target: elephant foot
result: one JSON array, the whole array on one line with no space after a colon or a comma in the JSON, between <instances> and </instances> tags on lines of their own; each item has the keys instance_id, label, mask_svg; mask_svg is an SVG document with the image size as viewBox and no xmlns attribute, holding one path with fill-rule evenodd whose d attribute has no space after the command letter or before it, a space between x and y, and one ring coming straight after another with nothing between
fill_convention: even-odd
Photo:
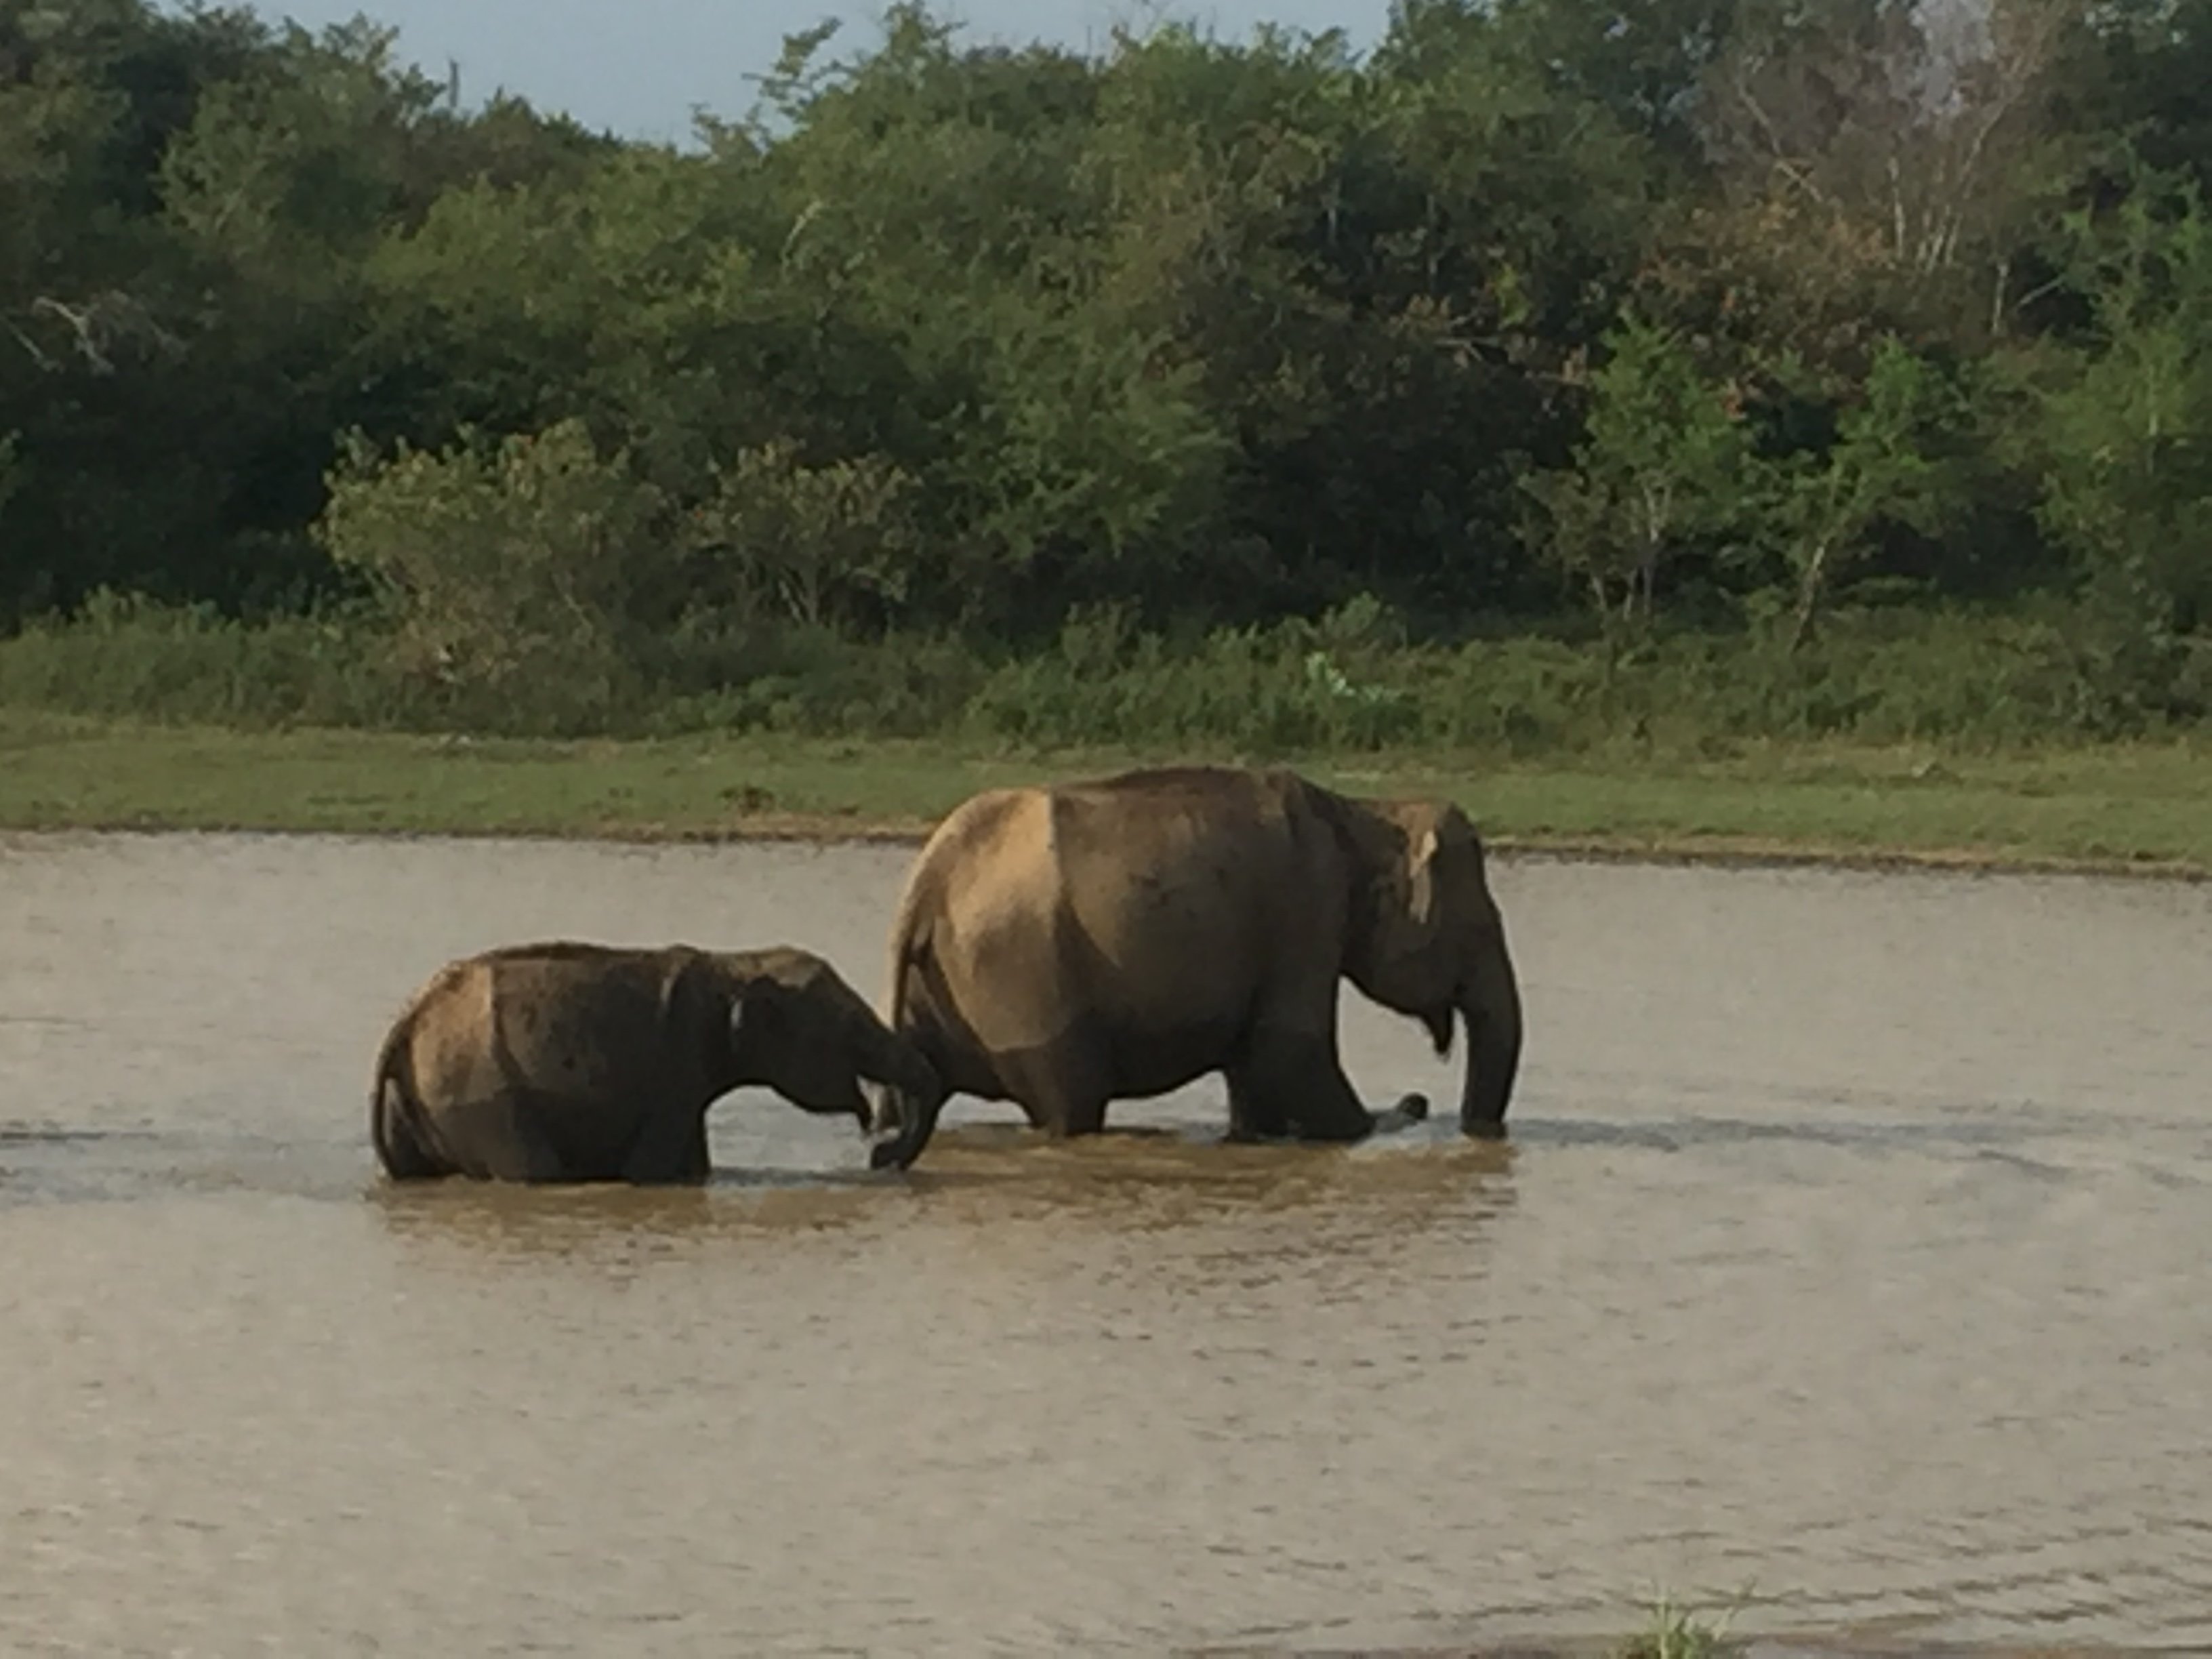
<instances>
[{"instance_id":1,"label":"elephant foot","mask_svg":"<svg viewBox=\"0 0 2212 1659\"><path fill-rule=\"evenodd\" d=\"M1285 1133L1269 1133L1251 1127L1232 1125L1223 1136L1223 1145L1258 1146L1284 1143L1294 1139Z\"/></svg>"},{"instance_id":2,"label":"elephant foot","mask_svg":"<svg viewBox=\"0 0 2212 1659\"><path fill-rule=\"evenodd\" d=\"M1402 1131L1425 1121L1429 1115L1430 1102L1425 1095L1413 1091L1404 1096L1390 1109L1375 1115L1373 1133L1389 1133Z\"/></svg>"},{"instance_id":3,"label":"elephant foot","mask_svg":"<svg viewBox=\"0 0 2212 1659\"><path fill-rule=\"evenodd\" d=\"M926 1146L930 1137L927 1133L917 1135L904 1131L873 1138L868 1150L868 1167L872 1171L889 1170L902 1171L912 1166Z\"/></svg>"}]
</instances>

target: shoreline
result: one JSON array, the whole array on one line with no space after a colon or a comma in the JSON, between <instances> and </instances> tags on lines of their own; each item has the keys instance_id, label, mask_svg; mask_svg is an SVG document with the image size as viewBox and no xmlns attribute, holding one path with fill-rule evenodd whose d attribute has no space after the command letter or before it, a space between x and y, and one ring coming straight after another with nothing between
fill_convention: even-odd
<instances>
[{"instance_id":1,"label":"shoreline","mask_svg":"<svg viewBox=\"0 0 2212 1659\"><path fill-rule=\"evenodd\" d=\"M2212 880L2212 869L2186 858L2080 858L1990 848L1859 848L1747 836L1686 836L1677 841L1637 841L1633 838L1483 834L1484 850L1504 863L1568 865L1643 865L1675 869L1828 869L1894 876L2072 876L2095 880L2140 880L2197 884ZM582 823L569 828L460 824L454 827L315 827L263 823L163 823L142 817L75 823L0 823L0 837L12 841L66 836L326 836L349 841L592 841L620 848L739 848L743 845L793 845L796 848L920 848L937 824L933 818L853 818L839 813L803 817L774 814L711 827L630 823Z\"/></svg>"},{"instance_id":2,"label":"shoreline","mask_svg":"<svg viewBox=\"0 0 2212 1659\"><path fill-rule=\"evenodd\" d=\"M2118 744L1986 756L1813 743L1746 747L1721 756L1622 750L1532 757L1468 752L1376 752L1250 757L1206 744L1010 750L950 738L870 740L720 732L622 738L539 739L438 736L326 728L267 731L107 721L0 708L0 834L322 834L350 836L592 840L632 844L769 843L917 845L958 802L981 789L1097 775L1147 763L1285 764L1347 793L1450 798L1467 810L1494 854L1506 860L2115 878L2198 883L2212 879L2212 750L2192 743Z\"/></svg>"},{"instance_id":3,"label":"shoreline","mask_svg":"<svg viewBox=\"0 0 2212 1659\"><path fill-rule=\"evenodd\" d=\"M2197 884L2212 882L2212 867L2190 860L2059 855L1974 847L1941 848L1841 846L1822 842L1716 836L1650 841L1623 837L1484 833L1485 852L1504 863L1596 864L1721 870L1791 870L2033 878L2057 877ZM895 817L875 820L827 814L738 817L719 827L615 822L568 826L339 827L273 824L246 819L169 823L139 815L108 820L22 823L0 818L0 839L14 841L67 837L230 836L275 838L313 837L398 842L410 841L555 842L636 847L786 845L820 848L921 846L937 820Z\"/></svg>"},{"instance_id":4,"label":"shoreline","mask_svg":"<svg viewBox=\"0 0 2212 1659\"><path fill-rule=\"evenodd\" d=\"M2086 877L2198 883L2212 880L2212 868L2190 860L2063 857L1978 848L1873 848L1721 836L1644 842L1629 838L1485 833L1482 839L1486 854L1509 862L1592 863L1727 869L1832 869L1894 873L1922 872ZM598 835L551 831L528 838L591 839L642 845L768 843L921 846L934 827L934 821L895 820L869 823L825 817L738 820L721 830L618 825Z\"/></svg>"}]
</instances>

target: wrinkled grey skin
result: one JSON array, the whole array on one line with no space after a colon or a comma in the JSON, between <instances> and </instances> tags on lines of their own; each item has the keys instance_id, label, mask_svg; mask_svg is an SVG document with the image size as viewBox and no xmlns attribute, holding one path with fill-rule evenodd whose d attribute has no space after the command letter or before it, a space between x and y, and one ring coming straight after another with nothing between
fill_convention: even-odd
<instances>
[{"instance_id":1,"label":"wrinkled grey skin","mask_svg":"<svg viewBox=\"0 0 2212 1659\"><path fill-rule=\"evenodd\" d=\"M1422 1023L1442 1054L1463 1022L1469 1046L1459 1116L1468 1135L1501 1137L1523 1041L1518 982L1475 830L1459 809L1443 802L1358 800L1323 789L1286 770L1152 769L1057 787L987 792L942 823L913 866L890 940L890 1025L915 1045L940 1080L936 1092L887 1088L878 1097L875 1164L906 1167L927 1146L947 1094L1013 1101L1047 1133L1077 1136L1102 1128L1109 1100L1160 1094L1216 1069L1227 1076L1232 1136L1353 1141L1381 1127L1346 1079L1336 1049L1339 981ZM1395 1110L1399 1120L1425 1115L1426 1102L1411 1096Z\"/></svg>"},{"instance_id":2,"label":"wrinkled grey skin","mask_svg":"<svg viewBox=\"0 0 2212 1659\"><path fill-rule=\"evenodd\" d=\"M372 1103L373 1137L384 1170L399 1181L449 1176L518 1182L701 1182L710 1173L705 1114L718 1098L742 1085L766 1085L809 1112L851 1115L865 1130L872 1116L862 1077L926 1097L938 1088L931 1069L823 960L793 948L715 954L690 948L626 949L558 940L499 949L452 963L430 979L394 1024L377 1061Z\"/></svg>"}]
</instances>

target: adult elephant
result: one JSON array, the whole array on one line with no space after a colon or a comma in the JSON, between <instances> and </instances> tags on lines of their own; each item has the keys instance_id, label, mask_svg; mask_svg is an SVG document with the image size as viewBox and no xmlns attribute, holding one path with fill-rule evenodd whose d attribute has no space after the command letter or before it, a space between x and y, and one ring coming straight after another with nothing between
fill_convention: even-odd
<instances>
[{"instance_id":1,"label":"adult elephant","mask_svg":"<svg viewBox=\"0 0 2212 1659\"><path fill-rule=\"evenodd\" d=\"M872 1118L862 1077L924 1099L939 1091L930 1067L824 960L795 948L714 954L685 946L638 950L558 940L500 948L447 964L418 991L391 1029L377 1060L372 1102L373 1138L383 1169L397 1180L451 1176L523 1182L698 1182L710 1172L705 1115L718 1097L743 1085L764 1085L809 1112L851 1115L865 1130Z\"/></svg>"},{"instance_id":2,"label":"adult elephant","mask_svg":"<svg viewBox=\"0 0 2212 1659\"><path fill-rule=\"evenodd\" d=\"M1522 1018L1516 974L1476 831L1460 809L1441 801L1355 799L1285 770L1149 769L1060 787L994 791L972 798L940 824L912 866L890 939L890 1025L915 1045L940 1080L937 1091L884 1090L872 1162L905 1167L925 1148L949 1092L1017 1102L1035 1125L1056 1136L1097 1132L1110 1099L1159 1094L1216 1069L1226 1073L1233 1135L1356 1140L1377 1127L1346 1076L1336 1048L1338 982L1346 977L1375 1002L1420 1020L1444 1054L1462 1020L1469 1038L1459 1120L1468 1135L1501 1137L1522 1044Z\"/></svg>"}]
</instances>

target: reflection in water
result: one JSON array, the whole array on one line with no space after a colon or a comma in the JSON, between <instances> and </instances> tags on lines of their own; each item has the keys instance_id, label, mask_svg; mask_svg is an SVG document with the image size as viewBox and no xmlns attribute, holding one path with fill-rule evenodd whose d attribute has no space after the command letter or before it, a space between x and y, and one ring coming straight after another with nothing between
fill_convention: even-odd
<instances>
[{"instance_id":1,"label":"reflection in water","mask_svg":"<svg viewBox=\"0 0 2212 1659\"><path fill-rule=\"evenodd\" d=\"M368 1063L392 1012L440 961L520 937L806 945L871 988L905 854L898 849L649 848L214 836L18 838L0 852L0 1646L39 1652L1007 1653L1428 1647L1630 1628L1646 1586L1759 1593L1742 1625L1959 1640L2212 1646L2212 1454L2196 1402L2212 1397L2212 1303L2208 1303L2212 890L2107 884L1503 865L1532 1027L1510 1144L1467 1143L1443 1122L1350 1150L1225 1145L1219 1081L1115 1109L1115 1133L1073 1146L1040 1141L1006 1108L960 1103L915 1170L871 1175L860 1137L753 1091L716 1109L716 1179L700 1189L393 1188L376 1179L366 1133ZM1356 1006L1343 1027L1348 1065L1367 1096L1455 1095L1455 1079L1407 1022Z\"/></svg>"},{"instance_id":2,"label":"reflection in water","mask_svg":"<svg viewBox=\"0 0 2212 1659\"><path fill-rule=\"evenodd\" d=\"M1510 1201L1512 1146L1432 1137L1377 1144L1351 1152L1325 1147L1231 1144L1217 1135L1134 1129L1069 1142L1052 1142L1018 1125L969 1125L949 1131L907 1179L921 1192L943 1194L951 1215L987 1223L1011 1214L1038 1213L1118 1224L1170 1224L1188 1220L1236 1218L1239 1213L1323 1207L1381 1211L1393 1224L1415 1228L1436 1218L1439 1206L1456 1206L1480 1191L1487 1204Z\"/></svg>"},{"instance_id":3,"label":"reflection in water","mask_svg":"<svg viewBox=\"0 0 2212 1659\"><path fill-rule=\"evenodd\" d=\"M1477 1222L1512 1203L1512 1146L1442 1139L1415 1155L1353 1154L1322 1148L1231 1145L1201 1133L1152 1128L1112 1132L1085 1142L1053 1143L1021 1125L975 1123L944 1131L926 1165L902 1176L864 1171L811 1173L721 1168L706 1187L635 1188L600 1184L526 1188L458 1181L368 1186L365 1199L395 1237L502 1255L601 1255L633 1259L754 1237L877 1226L895 1214L928 1224L999 1228L1018 1221L1048 1219L1057 1231L1136 1232L1298 1211L1323 1211L1334 1227L1353 1220L1378 1237L1410 1237L1451 1216Z\"/></svg>"},{"instance_id":4,"label":"reflection in water","mask_svg":"<svg viewBox=\"0 0 2212 1659\"><path fill-rule=\"evenodd\" d=\"M677 1187L636 1189L605 1186L519 1188L455 1181L423 1186L378 1183L365 1194L374 1212L398 1240L440 1243L490 1255L565 1256L597 1251L631 1256L672 1251L707 1239L738 1239L749 1232L835 1228L863 1218L869 1198L857 1182L788 1185L736 1180L727 1183L747 1196L738 1202L720 1188Z\"/></svg>"}]
</instances>

